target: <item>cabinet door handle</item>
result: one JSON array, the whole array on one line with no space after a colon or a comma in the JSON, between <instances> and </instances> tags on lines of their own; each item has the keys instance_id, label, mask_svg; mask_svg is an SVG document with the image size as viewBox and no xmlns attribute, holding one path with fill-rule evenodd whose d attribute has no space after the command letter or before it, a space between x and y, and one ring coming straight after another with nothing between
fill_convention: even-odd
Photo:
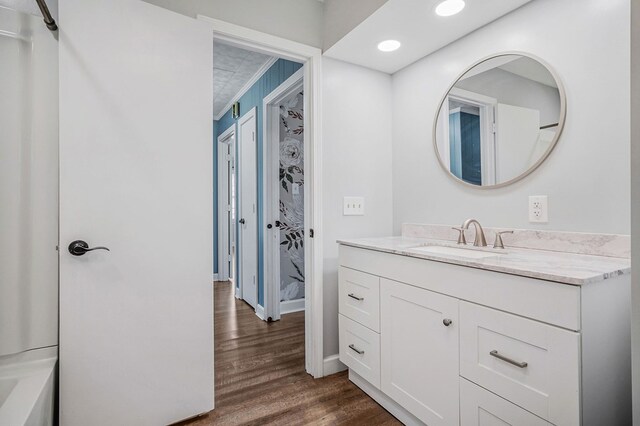
<instances>
[{"instance_id":1,"label":"cabinet door handle","mask_svg":"<svg viewBox=\"0 0 640 426\"><path fill-rule=\"evenodd\" d=\"M353 294L354 293L349 293L348 296L349 297L359 301L363 301L364 299L364 297L360 297Z\"/></svg>"},{"instance_id":2,"label":"cabinet door handle","mask_svg":"<svg viewBox=\"0 0 640 426\"><path fill-rule=\"evenodd\" d=\"M354 344L350 344L349 347L351 349L360 355L362 355L366 352L364 350L360 350L356 348Z\"/></svg>"},{"instance_id":3,"label":"cabinet door handle","mask_svg":"<svg viewBox=\"0 0 640 426\"><path fill-rule=\"evenodd\" d=\"M452 320L447 318L446 318L444 319L443 320L443 325L447 326L447 327L451 325L452 324Z\"/></svg>"},{"instance_id":4,"label":"cabinet door handle","mask_svg":"<svg viewBox=\"0 0 640 426\"><path fill-rule=\"evenodd\" d=\"M489 354L494 357L520 368L525 368L529 365L528 364L527 362L519 362L500 354L499 354L497 350L492 350Z\"/></svg>"}]
</instances>

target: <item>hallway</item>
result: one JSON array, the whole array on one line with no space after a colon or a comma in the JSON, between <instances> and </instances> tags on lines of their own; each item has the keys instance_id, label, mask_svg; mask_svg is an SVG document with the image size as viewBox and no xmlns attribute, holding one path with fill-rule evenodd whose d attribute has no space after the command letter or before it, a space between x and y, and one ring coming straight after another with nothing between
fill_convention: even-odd
<instances>
[{"instance_id":1,"label":"hallway","mask_svg":"<svg viewBox=\"0 0 640 426\"><path fill-rule=\"evenodd\" d=\"M231 282L215 282L215 409L212 413L185 423L189 425L244 425L253 424L302 425L306 424L323 425L347 424L352 425L394 425L400 423L348 380L346 371L316 381L304 371L304 312L283 315L280 321L272 323L262 322L245 302L235 299Z\"/></svg>"}]
</instances>

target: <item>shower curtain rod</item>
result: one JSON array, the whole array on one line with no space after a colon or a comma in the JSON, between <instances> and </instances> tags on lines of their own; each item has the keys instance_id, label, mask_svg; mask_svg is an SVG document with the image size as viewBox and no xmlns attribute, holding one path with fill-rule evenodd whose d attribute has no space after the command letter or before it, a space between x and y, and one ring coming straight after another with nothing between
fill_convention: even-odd
<instances>
[{"instance_id":1,"label":"shower curtain rod","mask_svg":"<svg viewBox=\"0 0 640 426\"><path fill-rule=\"evenodd\" d=\"M49 30L54 31L58 30L58 27L49 10L45 0L36 0L37 3L44 18L44 22Z\"/></svg>"}]
</instances>

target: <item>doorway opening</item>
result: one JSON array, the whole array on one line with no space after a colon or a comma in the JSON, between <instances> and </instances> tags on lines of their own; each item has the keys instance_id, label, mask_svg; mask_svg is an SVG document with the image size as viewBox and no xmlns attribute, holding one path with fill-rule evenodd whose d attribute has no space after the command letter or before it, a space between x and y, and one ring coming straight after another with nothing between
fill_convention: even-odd
<instances>
[{"instance_id":1,"label":"doorway opening","mask_svg":"<svg viewBox=\"0 0 640 426\"><path fill-rule=\"evenodd\" d=\"M321 133L320 118L321 50L308 46L204 16L198 16L198 19L209 25L212 30L214 42L256 53L270 56L274 62L296 63L296 68L290 70L285 79L302 69L303 102L304 110L303 154L304 186L303 194L304 296L305 311L287 315L301 316L304 325L302 345L302 371L316 378L324 375L323 341L322 276L322 234L321 230L322 198L320 190L321 176ZM263 163L265 156L262 134L264 130L263 99L260 99L260 109L256 101L256 134L259 139L258 148L258 178L261 182L258 187L258 201L266 193ZM259 294L256 309L250 316L257 319L257 315L267 319L262 311L264 305L265 289L271 288L265 275L265 260L263 256L258 256L258 283L261 275L267 284ZM274 226L273 218L266 215L264 203L259 203L258 208L258 246L264 245L269 223ZM236 227L236 271L241 270L239 255L242 243ZM219 331L220 321L216 312L215 340L217 349L219 338L224 339L226 331ZM239 98L238 119L245 115L251 105ZM272 322L260 321L259 326L287 326L286 317L280 321ZM232 123L225 124L223 118L216 115L218 132L228 129ZM236 125L236 153L240 152L240 131ZM242 160L235 157L236 175L239 177ZM236 294L235 302L241 303L240 307L252 310L249 305L237 299L241 295ZM281 80L263 94L268 95L280 84ZM241 212L236 210L236 225L241 217ZM216 355L216 371L222 371L217 367L220 356ZM236 197L239 203L241 195L236 191ZM216 395L224 390L217 388ZM236 282L241 277L236 273ZM241 183L237 179L236 188ZM217 299L214 305L219 306Z\"/></svg>"},{"instance_id":2,"label":"doorway opening","mask_svg":"<svg viewBox=\"0 0 640 426\"><path fill-rule=\"evenodd\" d=\"M214 81L214 122L217 159L217 219L217 248L214 293L217 298L213 304L217 331L221 326L226 330L215 335L215 359L217 406L221 414L225 412L225 394L231 389L229 376L258 362L265 370L278 371L286 364L298 365L294 375L306 372L306 342L307 337L305 304L307 260L305 249L308 241L305 168L306 123L304 63L245 48L224 40L214 39L213 77ZM287 335L287 354L282 354L282 342L276 344L278 337ZM258 361L266 356L269 362Z\"/></svg>"}]
</instances>

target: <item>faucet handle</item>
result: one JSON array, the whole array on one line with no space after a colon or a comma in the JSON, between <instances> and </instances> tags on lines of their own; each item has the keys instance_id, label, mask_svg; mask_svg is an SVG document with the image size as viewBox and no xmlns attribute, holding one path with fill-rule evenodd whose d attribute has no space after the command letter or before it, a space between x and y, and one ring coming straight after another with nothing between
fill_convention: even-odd
<instances>
[{"instance_id":1,"label":"faucet handle","mask_svg":"<svg viewBox=\"0 0 640 426\"><path fill-rule=\"evenodd\" d=\"M508 231L504 231L496 232L494 246L493 244L493 248L498 248L505 249L502 237L502 234L513 234L514 230L510 230Z\"/></svg>"},{"instance_id":2,"label":"faucet handle","mask_svg":"<svg viewBox=\"0 0 640 426\"><path fill-rule=\"evenodd\" d=\"M456 227L452 227L453 230L455 230L459 231L459 235L458 237L457 244L462 244L466 245L467 243L465 235L465 229L463 228Z\"/></svg>"}]
</instances>

